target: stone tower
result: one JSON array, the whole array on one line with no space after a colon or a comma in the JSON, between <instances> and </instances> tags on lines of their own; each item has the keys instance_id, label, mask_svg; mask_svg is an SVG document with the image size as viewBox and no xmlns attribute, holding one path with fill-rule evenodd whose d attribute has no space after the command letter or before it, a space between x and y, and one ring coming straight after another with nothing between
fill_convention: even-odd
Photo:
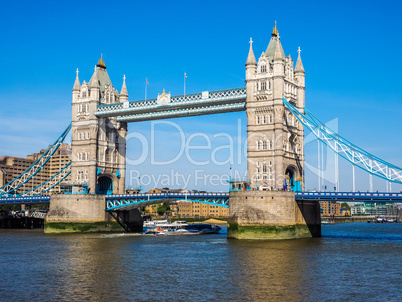
<instances>
[{"instance_id":1,"label":"stone tower","mask_svg":"<svg viewBox=\"0 0 402 302\"><path fill-rule=\"evenodd\" d=\"M284 97L304 113L305 97L305 73L301 59L299 48L297 61L295 69L291 56L286 57L280 41L279 33L275 24L267 50L262 53L257 62L255 58L252 46L252 42L250 38L250 48L246 64L246 88L247 92L246 111L248 123L248 177L251 187L264 190L284 189L285 183L288 189L297 190L304 189L304 168L303 127L292 114L286 108L283 104L282 98Z\"/></svg>"},{"instance_id":2,"label":"stone tower","mask_svg":"<svg viewBox=\"0 0 402 302\"><path fill-rule=\"evenodd\" d=\"M125 192L125 167L127 123L116 122L116 118L97 118L94 114L99 106L127 101L128 95L124 77L121 92L119 93L112 84L106 69L105 63L101 57L89 82L84 81L81 86L78 76L78 70L72 93L72 178L73 188L87 184L89 193L108 194L121 194Z\"/></svg>"}]
</instances>

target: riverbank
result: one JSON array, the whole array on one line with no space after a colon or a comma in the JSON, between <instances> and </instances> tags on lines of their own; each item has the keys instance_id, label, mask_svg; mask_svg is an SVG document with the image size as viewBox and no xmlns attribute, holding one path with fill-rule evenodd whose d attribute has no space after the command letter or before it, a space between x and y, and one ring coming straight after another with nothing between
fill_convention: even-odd
<instances>
[{"instance_id":1,"label":"riverbank","mask_svg":"<svg viewBox=\"0 0 402 302\"><path fill-rule=\"evenodd\" d=\"M325 221L331 223L347 223L362 222L366 222L369 220L375 219L375 216L361 216L343 217L326 217L322 216L320 220Z\"/></svg>"}]
</instances>

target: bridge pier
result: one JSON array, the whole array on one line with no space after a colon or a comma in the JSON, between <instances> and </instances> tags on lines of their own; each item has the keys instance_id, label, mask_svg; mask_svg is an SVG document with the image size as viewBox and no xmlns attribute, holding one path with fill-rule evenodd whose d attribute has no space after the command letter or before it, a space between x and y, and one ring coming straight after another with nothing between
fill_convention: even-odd
<instances>
[{"instance_id":1,"label":"bridge pier","mask_svg":"<svg viewBox=\"0 0 402 302\"><path fill-rule=\"evenodd\" d=\"M52 195L51 198L49 211L45 219L45 225L44 229L45 233L62 233L85 232L119 232L123 231L122 227L117 223L109 213L105 212L105 195L65 194L60 195Z\"/></svg>"},{"instance_id":2,"label":"bridge pier","mask_svg":"<svg viewBox=\"0 0 402 302\"><path fill-rule=\"evenodd\" d=\"M282 191L267 191L257 190L255 191L231 191L229 195L230 201L230 214L228 232L228 238L243 239L258 239L267 240L290 239L317 237L321 237L321 232L320 209L318 201L300 201L296 202L294 192Z\"/></svg>"}]
</instances>

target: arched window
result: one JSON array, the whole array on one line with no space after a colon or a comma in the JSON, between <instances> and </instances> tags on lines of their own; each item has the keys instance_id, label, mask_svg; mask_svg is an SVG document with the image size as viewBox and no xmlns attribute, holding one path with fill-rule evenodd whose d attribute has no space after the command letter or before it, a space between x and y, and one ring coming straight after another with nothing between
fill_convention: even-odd
<instances>
[{"instance_id":1,"label":"arched window","mask_svg":"<svg viewBox=\"0 0 402 302\"><path fill-rule=\"evenodd\" d=\"M260 141L259 142L258 150L262 150L263 148L263 143L264 142Z\"/></svg>"},{"instance_id":2,"label":"arched window","mask_svg":"<svg viewBox=\"0 0 402 302\"><path fill-rule=\"evenodd\" d=\"M264 141L263 144L263 150L267 150L268 148L268 146L267 141Z\"/></svg>"},{"instance_id":3,"label":"arched window","mask_svg":"<svg viewBox=\"0 0 402 302\"><path fill-rule=\"evenodd\" d=\"M273 150L273 141L270 141L269 144L269 149L272 150Z\"/></svg>"},{"instance_id":4,"label":"arched window","mask_svg":"<svg viewBox=\"0 0 402 302\"><path fill-rule=\"evenodd\" d=\"M264 82L261 82L261 90L266 90L266 81L262 81Z\"/></svg>"},{"instance_id":5,"label":"arched window","mask_svg":"<svg viewBox=\"0 0 402 302\"><path fill-rule=\"evenodd\" d=\"M257 115L256 118L256 124L260 124L260 116Z\"/></svg>"},{"instance_id":6,"label":"arched window","mask_svg":"<svg viewBox=\"0 0 402 302\"><path fill-rule=\"evenodd\" d=\"M264 64L262 65L261 66L261 73L266 73L266 65Z\"/></svg>"},{"instance_id":7,"label":"arched window","mask_svg":"<svg viewBox=\"0 0 402 302\"><path fill-rule=\"evenodd\" d=\"M267 116L265 115L263 115L263 124L266 124L267 122Z\"/></svg>"},{"instance_id":8,"label":"arched window","mask_svg":"<svg viewBox=\"0 0 402 302\"><path fill-rule=\"evenodd\" d=\"M271 124L272 124L273 120L273 118L271 114L269 114L268 117L268 123Z\"/></svg>"}]
</instances>

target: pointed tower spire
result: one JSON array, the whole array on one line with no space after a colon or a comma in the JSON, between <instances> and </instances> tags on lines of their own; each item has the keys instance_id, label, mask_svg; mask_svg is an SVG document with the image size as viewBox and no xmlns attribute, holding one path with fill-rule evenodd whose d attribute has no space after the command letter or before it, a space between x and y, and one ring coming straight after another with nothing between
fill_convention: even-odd
<instances>
[{"instance_id":1,"label":"pointed tower spire","mask_svg":"<svg viewBox=\"0 0 402 302\"><path fill-rule=\"evenodd\" d=\"M78 77L79 71L77 67L76 73L76 77L74 85L72 90L74 91L78 91L80 90L80 86L79 75Z\"/></svg>"},{"instance_id":2,"label":"pointed tower spire","mask_svg":"<svg viewBox=\"0 0 402 302\"><path fill-rule=\"evenodd\" d=\"M273 55L274 60L279 59L284 59L285 57L284 52L282 46L280 42L280 39L278 35L276 38L276 44L275 48L274 57Z\"/></svg>"},{"instance_id":3,"label":"pointed tower spire","mask_svg":"<svg viewBox=\"0 0 402 302\"><path fill-rule=\"evenodd\" d=\"M275 26L273 29L273 30L270 41L267 48L265 52L265 55L271 59L271 60L274 59L275 55L276 52L279 51L281 52L281 58L285 58L285 54L284 52L281 44L280 41L279 33L277 27L277 23L275 20Z\"/></svg>"},{"instance_id":4,"label":"pointed tower spire","mask_svg":"<svg viewBox=\"0 0 402 302\"><path fill-rule=\"evenodd\" d=\"M249 43L250 43L250 47L246 63L246 67L248 65L257 65L257 64L253 50L252 45L253 42L252 39L251 37Z\"/></svg>"},{"instance_id":5,"label":"pointed tower spire","mask_svg":"<svg viewBox=\"0 0 402 302\"><path fill-rule=\"evenodd\" d=\"M101 87L99 85L97 74L97 66L95 66L94 71L94 73L91 79L89 84L90 88L97 88Z\"/></svg>"},{"instance_id":6,"label":"pointed tower spire","mask_svg":"<svg viewBox=\"0 0 402 302\"><path fill-rule=\"evenodd\" d=\"M122 88L120 94L120 102L123 102L128 101L128 92L126 86L125 80L126 78L124 74L123 79L123 83Z\"/></svg>"},{"instance_id":7,"label":"pointed tower spire","mask_svg":"<svg viewBox=\"0 0 402 302\"><path fill-rule=\"evenodd\" d=\"M300 73L300 71L304 72L304 68L302 62L300 52L301 54L301 50L299 46L298 48L298 56L296 64L295 71L299 71Z\"/></svg>"},{"instance_id":8,"label":"pointed tower spire","mask_svg":"<svg viewBox=\"0 0 402 302\"><path fill-rule=\"evenodd\" d=\"M128 94L125 81L126 78L124 74L123 79L123 83L120 95L123 95L128 96Z\"/></svg>"}]
</instances>

